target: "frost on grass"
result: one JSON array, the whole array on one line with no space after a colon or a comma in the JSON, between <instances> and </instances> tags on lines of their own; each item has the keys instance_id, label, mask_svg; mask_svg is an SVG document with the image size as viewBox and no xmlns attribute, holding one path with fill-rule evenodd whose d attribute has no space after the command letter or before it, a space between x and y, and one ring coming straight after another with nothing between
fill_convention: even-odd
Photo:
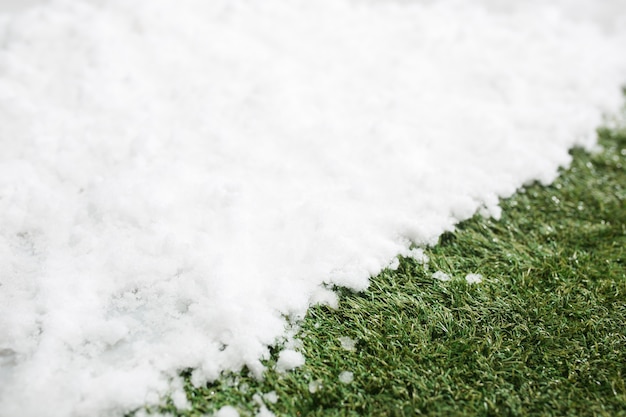
<instances>
[{"instance_id":1,"label":"frost on grass","mask_svg":"<svg viewBox=\"0 0 626 417\"><path fill-rule=\"evenodd\" d=\"M272 345L284 340L287 319L300 319L314 302L336 306L335 285L365 291L371 278L400 255L426 261L414 248L436 243L439 235L478 210L497 215L499 199L534 179L549 183L569 160L568 147L591 146L603 112L619 108L626 70L624 8L622 3L590 0L513 2L504 8L489 0L431 1L271 0L257 2L222 0L81 1L51 0L36 8L0 8L0 311L0 415L31 417L120 415L168 397L181 386L177 371L193 368L192 381L197 386L244 367L261 378ZM285 371L303 362L294 345L278 363ZM182 394L173 395L177 405L187 406Z\"/></svg>"}]
</instances>

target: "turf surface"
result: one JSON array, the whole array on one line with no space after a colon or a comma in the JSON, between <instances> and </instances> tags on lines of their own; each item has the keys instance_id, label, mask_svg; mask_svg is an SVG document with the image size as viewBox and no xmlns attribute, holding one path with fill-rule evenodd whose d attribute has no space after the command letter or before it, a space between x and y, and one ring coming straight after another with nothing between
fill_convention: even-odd
<instances>
[{"instance_id":1,"label":"turf surface","mask_svg":"<svg viewBox=\"0 0 626 417\"><path fill-rule=\"evenodd\" d=\"M508 200L502 201L503 215L498 221L477 216L460 224L454 233L445 233L437 246L425 249L430 261L427 268L413 260L403 258L397 271L386 271L373 278L369 290L361 294L340 290L340 308L313 307L301 326L302 351L307 359L305 366L284 375L269 370L264 381L257 381L245 373L227 376L199 390L188 385L192 411L178 411L170 405L157 411L178 416L208 416L225 404L236 407L242 416L257 414L263 394L265 406L279 416L354 416L463 415L496 416L569 415L626 416L626 130L603 129L599 131L602 151L591 155L580 150L573 150L574 162L552 186L530 185ZM469 272L483 275L483 282L469 285L464 278ZM348 337L356 342L354 351L343 348L340 337ZM452 276L450 281L438 281L431 276L438 270ZM343 371L353 372L353 382L341 383L339 377Z\"/></svg>"}]
</instances>

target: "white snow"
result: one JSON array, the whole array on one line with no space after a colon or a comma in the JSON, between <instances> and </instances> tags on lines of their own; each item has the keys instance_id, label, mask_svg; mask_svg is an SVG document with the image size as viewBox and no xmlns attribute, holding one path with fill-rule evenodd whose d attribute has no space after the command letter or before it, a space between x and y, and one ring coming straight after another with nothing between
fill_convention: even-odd
<instances>
[{"instance_id":1,"label":"white snow","mask_svg":"<svg viewBox=\"0 0 626 417\"><path fill-rule=\"evenodd\" d=\"M354 376L353 372L348 371L344 371L340 373L339 377L338 377L340 382L345 384L349 384L354 381Z\"/></svg>"},{"instance_id":2,"label":"white snow","mask_svg":"<svg viewBox=\"0 0 626 417\"><path fill-rule=\"evenodd\" d=\"M261 405L260 409L255 415L255 417L275 417L275 414L268 409L265 405Z\"/></svg>"},{"instance_id":3,"label":"white snow","mask_svg":"<svg viewBox=\"0 0 626 417\"><path fill-rule=\"evenodd\" d=\"M575 0L504 2L493 0L388 1L376 0L158 0L10 1L0 4L0 416L111 416L160 401L170 393L180 406L187 406L176 371L191 367L196 385L216 379L223 371L247 367L260 378L271 346L284 338L288 321L303 317L312 302L336 303L333 284L365 291L369 279L399 257L416 255L409 249L436 242L441 233L478 211L498 217L498 200L535 178L548 184L570 160L567 150L575 144L592 148L603 113L617 110L621 102L620 84L626 82L626 6L623 1Z\"/></svg>"},{"instance_id":4,"label":"white snow","mask_svg":"<svg viewBox=\"0 0 626 417\"><path fill-rule=\"evenodd\" d=\"M231 406L224 406L217 410L219 411L212 416L217 417L239 417L240 415L236 408L235 408Z\"/></svg>"},{"instance_id":5,"label":"white snow","mask_svg":"<svg viewBox=\"0 0 626 417\"><path fill-rule=\"evenodd\" d=\"M276 371L280 373L288 371L301 366L305 363L305 359L301 352L288 349L280 351L276 366Z\"/></svg>"},{"instance_id":6,"label":"white snow","mask_svg":"<svg viewBox=\"0 0 626 417\"><path fill-rule=\"evenodd\" d=\"M387 265L387 268L390 270L397 270L400 265L400 261L398 257L392 259L389 265Z\"/></svg>"},{"instance_id":7,"label":"white snow","mask_svg":"<svg viewBox=\"0 0 626 417\"><path fill-rule=\"evenodd\" d=\"M419 248L414 248L409 251L407 255L409 257L416 261L418 263L427 266L427 265L429 261L429 257L425 254L423 249Z\"/></svg>"},{"instance_id":8,"label":"white snow","mask_svg":"<svg viewBox=\"0 0 626 417\"><path fill-rule=\"evenodd\" d=\"M322 381L320 380L314 380L310 382L309 381L308 388L309 392L312 394L316 393L322 389L323 387Z\"/></svg>"},{"instance_id":9,"label":"white snow","mask_svg":"<svg viewBox=\"0 0 626 417\"><path fill-rule=\"evenodd\" d=\"M483 276L480 274L467 274L465 278L465 279L468 284L474 284L481 283L483 280Z\"/></svg>"},{"instance_id":10,"label":"white snow","mask_svg":"<svg viewBox=\"0 0 626 417\"><path fill-rule=\"evenodd\" d=\"M432 278L441 281L448 281L452 278L449 275L441 271L437 271L432 274Z\"/></svg>"},{"instance_id":11,"label":"white snow","mask_svg":"<svg viewBox=\"0 0 626 417\"><path fill-rule=\"evenodd\" d=\"M339 341L342 348L343 349L347 351L355 351L356 349L356 345L357 341L347 336L341 336L343 337L339 337Z\"/></svg>"},{"instance_id":12,"label":"white snow","mask_svg":"<svg viewBox=\"0 0 626 417\"><path fill-rule=\"evenodd\" d=\"M266 402L273 404L277 403L278 399L278 396L276 392L274 391L270 391L270 392L263 394L263 401Z\"/></svg>"}]
</instances>

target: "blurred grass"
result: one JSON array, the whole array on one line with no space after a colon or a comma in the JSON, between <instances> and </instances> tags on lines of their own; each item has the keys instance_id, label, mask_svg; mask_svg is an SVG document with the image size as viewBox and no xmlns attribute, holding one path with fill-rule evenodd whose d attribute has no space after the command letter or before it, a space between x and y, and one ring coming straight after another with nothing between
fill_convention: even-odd
<instances>
[{"instance_id":1,"label":"blurred grass","mask_svg":"<svg viewBox=\"0 0 626 417\"><path fill-rule=\"evenodd\" d=\"M411 259L402 259L397 271L385 271L372 279L370 289L362 294L340 290L340 308L313 307L300 327L306 364L287 375L269 371L264 381L257 381L245 373L227 376L199 390L186 383L193 410L177 411L171 404L155 411L180 416L208 416L225 404L236 407L242 416L253 415L259 411L259 395L276 392L278 402L265 401L265 406L278 416L393 416L426 415L530 416L535 415L626 416L626 130L599 130L603 151L593 155L574 149L574 162L552 186L530 185L502 203L503 217L497 221L477 216L460 224L455 232L443 234L438 245L425 250L430 259L428 270ZM483 275L483 283L468 284L464 278L469 272ZM342 348L339 337L349 337L357 342L353 351ZM347 384L338 381L341 371L352 371L355 380ZM434 271L445 272L453 278L445 283L431 278Z\"/></svg>"}]
</instances>

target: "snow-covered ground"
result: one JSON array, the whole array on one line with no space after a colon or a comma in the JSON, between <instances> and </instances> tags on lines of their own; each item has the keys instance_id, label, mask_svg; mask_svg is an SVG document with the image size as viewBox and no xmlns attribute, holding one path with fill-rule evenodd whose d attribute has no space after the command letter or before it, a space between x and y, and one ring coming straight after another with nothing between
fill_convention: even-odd
<instances>
[{"instance_id":1,"label":"snow-covered ground","mask_svg":"<svg viewBox=\"0 0 626 417\"><path fill-rule=\"evenodd\" d=\"M493 0L160 0L0 1L0 416L114 416L173 392L178 406L186 406L176 371L194 367L193 380L200 385L226 370L247 366L259 376L270 345L286 335L286 318L301 318L311 303L337 302L325 283L364 290L369 279L411 246L433 243L442 232L478 211L498 216L498 200L534 178L548 183L569 160L568 149L575 145L591 147L603 113L617 110L622 100L620 86L626 79L626 3L621 0L503 1ZM301 354L284 352L285 370L302 362Z\"/></svg>"}]
</instances>

